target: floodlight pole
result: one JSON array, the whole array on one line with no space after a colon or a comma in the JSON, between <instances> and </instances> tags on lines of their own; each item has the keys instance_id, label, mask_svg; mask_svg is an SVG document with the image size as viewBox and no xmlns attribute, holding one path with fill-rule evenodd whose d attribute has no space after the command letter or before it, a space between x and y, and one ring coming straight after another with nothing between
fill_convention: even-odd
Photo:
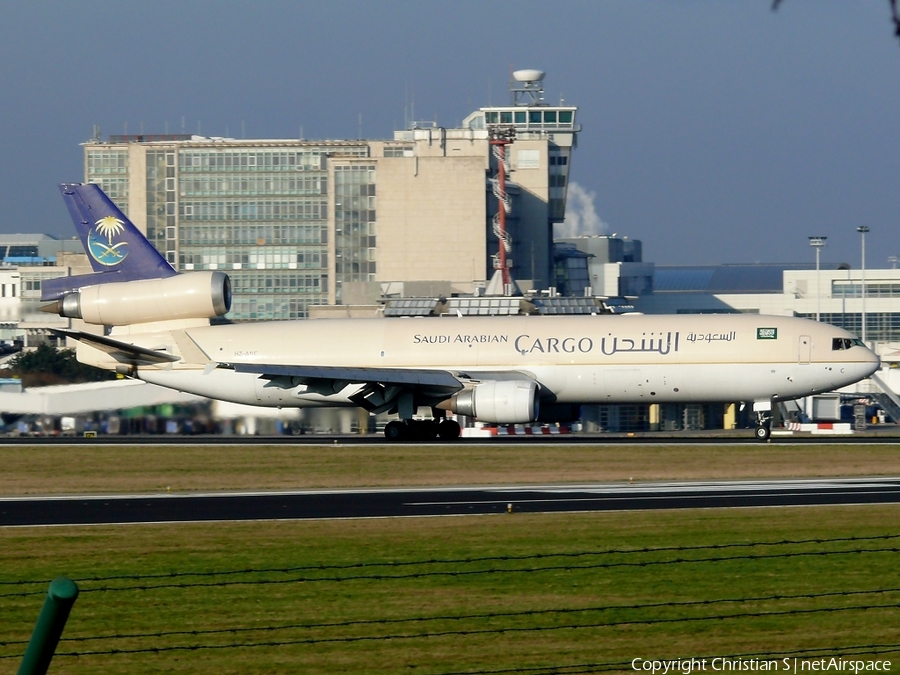
<instances>
[{"instance_id":1,"label":"floodlight pole","mask_svg":"<svg viewBox=\"0 0 900 675\"><path fill-rule=\"evenodd\" d=\"M808 237L810 246L814 247L816 255L816 298L817 302L816 309L816 321L820 322L820 303L821 295L820 272L820 249L826 245L827 237L817 236Z\"/></svg>"}]
</instances>

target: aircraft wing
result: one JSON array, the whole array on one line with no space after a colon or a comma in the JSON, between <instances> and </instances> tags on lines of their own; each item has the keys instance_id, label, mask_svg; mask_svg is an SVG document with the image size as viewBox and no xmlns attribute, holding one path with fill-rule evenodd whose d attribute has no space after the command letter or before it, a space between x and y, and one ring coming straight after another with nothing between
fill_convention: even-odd
<instances>
[{"instance_id":1,"label":"aircraft wing","mask_svg":"<svg viewBox=\"0 0 900 675\"><path fill-rule=\"evenodd\" d=\"M413 402L433 404L444 400L465 387L457 376L446 370L402 368L380 368L300 365L235 363L222 365L233 367L236 372L256 374L269 382L268 386L292 388L299 384L305 384L309 393L329 396L340 392L349 385L360 385L359 389L348 400L372 413L393 412L400 410L404 399L410 407L408 413L411 418Z\"/></svg>"},{"instance_id":2,"label":"aircraft wing","mask_svg":"<svg viewBox=\"0 0 900 675\"><path fill-rule=\"evenodd\" d=\"M329 380L360 384L369 383L378 383L384 385L412 386L445 389L451 393L463 388L462 382L449 371L439 370L424 370L405 368L377 368L267 364L251 364L238 363L231 364L236 372L255 373L270 379L277 377L289 377L304 380Z\"/></svg>"}]
</instances>

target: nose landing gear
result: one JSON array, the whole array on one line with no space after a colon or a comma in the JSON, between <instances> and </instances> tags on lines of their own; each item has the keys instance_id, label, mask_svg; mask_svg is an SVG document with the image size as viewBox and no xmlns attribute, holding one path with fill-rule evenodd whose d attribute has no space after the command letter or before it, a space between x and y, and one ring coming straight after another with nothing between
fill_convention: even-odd
<instances>
[{"instance_id":1,"label":"nose landing gear","mask_svg":"<svg viewBox=\"0 0 900 675\"><path fill-rule=\"evenodd\" d=\"M766 442L770 439L771 431L772 417L769 410L756 410L757 420L754 433L756 439L762 442Z\"/></svg>"}]
</instances>

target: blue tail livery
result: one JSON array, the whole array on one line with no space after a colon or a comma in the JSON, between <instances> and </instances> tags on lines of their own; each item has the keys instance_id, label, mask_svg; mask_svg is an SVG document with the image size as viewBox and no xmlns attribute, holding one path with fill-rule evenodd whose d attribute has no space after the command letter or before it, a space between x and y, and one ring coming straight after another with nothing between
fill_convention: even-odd
<instances>
[{"instance_id":1,"label":"blue tail livery","mask_svg":"<svg viewBox=\"0 0 900 675\"><path fill-rule=\"evenodd\" d=\"M178 274L167 261L108 197L97 184L61 184L60 190L92 266L93 274L58 278L45 280L42 285L42 301L52 301L85 286L133 280L165 278Z\"/></svg>"}]
</instances>

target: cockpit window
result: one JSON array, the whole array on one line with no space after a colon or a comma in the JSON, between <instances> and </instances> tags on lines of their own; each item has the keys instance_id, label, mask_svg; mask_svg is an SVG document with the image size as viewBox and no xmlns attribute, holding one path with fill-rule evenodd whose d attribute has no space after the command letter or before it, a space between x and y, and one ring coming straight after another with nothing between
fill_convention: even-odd
<instances>
[{"instance_id":1,"label":"cockpit window","mask_svg":"<svg viewBox=\"0 0 900 675\"><path fill-rule=\"evenodd\" d=\"M848 338L833 338L832 345L832 350L845 350L849 349L854 346L854 342L859 342L861 345L861 341Z\"/></svg>"}]
</instances>

